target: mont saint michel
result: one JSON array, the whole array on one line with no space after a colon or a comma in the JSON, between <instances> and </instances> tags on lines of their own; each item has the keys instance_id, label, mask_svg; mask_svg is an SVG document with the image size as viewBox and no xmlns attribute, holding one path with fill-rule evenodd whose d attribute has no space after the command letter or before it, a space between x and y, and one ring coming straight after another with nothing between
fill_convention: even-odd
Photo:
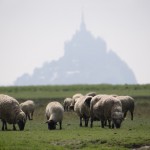
<instances>
[{"instance_id":1,"label":"mont saint michel","mask_svg":"<svg viewBox=\"0 0 150 150\"><path fill-rule=\"evenodd\" d=\"M137 82L134 74L130 67L116 54L113 50L107 49L107 42L103 40L103 39L99 37L95 38L87 28L83 16L82 18L80 28L72 37L69 41L65 42L64 47L64 56L60 58L56 61L54 61L43 63L43 66L39 68L35 68L32 75L26 74L21 75L23 76L18 77L14 83L14 85L58 85L81 84L103 84L101 83L108 84L136 84Z\"/></svg>"}]
</instances>

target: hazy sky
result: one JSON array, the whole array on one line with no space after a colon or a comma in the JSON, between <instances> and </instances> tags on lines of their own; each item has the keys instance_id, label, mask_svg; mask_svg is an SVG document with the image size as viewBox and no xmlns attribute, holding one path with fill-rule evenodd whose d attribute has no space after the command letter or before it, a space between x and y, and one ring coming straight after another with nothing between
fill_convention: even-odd
<instances>
[{"instance_id":1,"label":"hazy sky","mask_svg":"<svg viewBox=\"0 0 150 150\"><path fill-rule=\"evenodd\" d=\"M88 30L92 33L94 37L100 37L104 39L107 45L107 49L115 52L128 64L135 74L138 83L150 83L150 6L150 0L0 0L0 73L0 85L12 85L15 79L25 73L32 74L34 68L42 66L44 62L49 62L57 59L63 56L64 52L64 42L70 40L75 33L79 29L81 21L81 15L84 11L84 19Z\"/></svg>"}]
</instances>

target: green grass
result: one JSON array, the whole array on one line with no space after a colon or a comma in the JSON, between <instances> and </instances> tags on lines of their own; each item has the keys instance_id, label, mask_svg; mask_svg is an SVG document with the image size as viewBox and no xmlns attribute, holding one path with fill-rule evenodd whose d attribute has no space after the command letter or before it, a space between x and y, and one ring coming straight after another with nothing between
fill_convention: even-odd
<instances>
[{"instance_id":1,"label":"green grass","mask_svg":"<svg viewBox=\"0 0 150 150\"><path fill-rule=\"evenodd\" d=\"M64 85L54 86L21 86L23 87L16 86L4 87L0 87L0 93L7 94L12 96L19 100L22 99L22 100L29 99L39 100L52 99L57 99L61 100L66 97L70 97L74 94L76 93L80 93L85 94L92 91L96 92L98 94L112 94L125 95L129 95L138 98L149 98L150 94L150 84L138 85L114 85L104 84L101 84L97 85L68 85L62 86Z\"/></svg>"},{"instance_id":2,"label":"green grass","mask_svg":"<svg viewBox=\"0 0 150 150\"><path fill-rule=\"evenodd\" d=\"M0 131L0 150L21 150L34 150L32 149L41 150L50 150L48 149L57 150L63 150L80 149L85 150L98 149L109 149L107 150L115 149L131 149L146 145L150 145L150 114L150 85L87 85L74 85L70 86L41 86L19 87L0 87L0 93L4 93L12 96L16 98L21 102L27 98L34 99L36 104L36 108L33 121L27 121L24 131L12 131L12 125L8 125L8 131ZM127 119L122 123L122 127L119 129L110 129L106 128L102 129L100 126L100 122L96 121L94 123L93 128L87 127L79 127L79 119L75 112L65 112L64 115L63 126L62 124L63 129L59 131L59 125L55 131L49 131L47 125L45 123L46 119L44 114L46 105L53 100L57 100L62 102L64 98L72 95L79 92L84 94L89 92L94 91L98 93L114 94L125 95L130 95L135 97L135 106L134 119L132 122L130 119L130 114L127 115ZM0 127L1 129L1 122Z\"/></svg>"},{"instance_id":3,"label":"green grass","mask_svg":"<svg viewBox=\"0 0 150 150\"><path fill-rule=\"evenodd\" d=\"M132 122L129 117L122 123L122 127L119 129L109 129L107 128L103 129L99 126L99 122L94 122L94 128L87 127L87 128L83 127L79 127L79 120L75 113L71 112L65 112L64 116L63 125L63 129L61 130L57 129L53 131L49 131L47 128L47 124L44 123L45 117L40 118L36 118L32 121L27 121L26 127L24 131L0 131L0 149L37 149L127 149L135 147L138 147L142 145L150 145L150 136L148 131L150 131L150 119L145 119L144 120L145 116L141 117L136 116ZM9 124L9 130L11 127Z\"/></svg>"}]
</instances>

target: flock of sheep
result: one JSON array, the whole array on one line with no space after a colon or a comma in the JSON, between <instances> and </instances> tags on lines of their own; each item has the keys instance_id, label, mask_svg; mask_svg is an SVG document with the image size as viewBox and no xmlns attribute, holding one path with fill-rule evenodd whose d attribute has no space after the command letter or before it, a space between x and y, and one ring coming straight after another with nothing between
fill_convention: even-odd
<instances>
[{"instance_id":1,"label":"flock of sheep","mask_svg":"<svg viewBox=\"0 0 150 150\"><path fill-rule=\"evenodd\" d=\"M60 103L56 101L51 102L47 104L45 111L45 115L47 120L46 123L48 124L48 128L49 130L56 129L56 126L58 122L61 130L62 128L62 123L64 112L65 111L75 111L79 117L80 119L80 126L82 126L82 121L86 122L85 123L85 127L87 127L88 126L89 118L91 122L90 126L93 127L93 121L101 121L101 127L104 128L105 126L109 126L109 128L120 128L122 122L126 116L127 112L130 111L131 115L131 120L133 120L134 103L134 99L132 97L128 96L106 95L101 95L103 94L96 95L96 93L92 92L85 95L80 94L76 94L71 98L66 98L64 101L63 105ZM0 95L0 118L2 122L2 130L7 130L7 123L12 124L13 124L13 130L16 130L15 124L18 124L18 126L20 130L24 130L25 125L27 119L32 120L35 107L35 103L31 100L28 100L20 104L19 103L16 99L7 95L1 94Z\"/></svg>"},{"instance_id":2,"label":"flock of sheep","mask_svg":"<svg viewBox=\"0 0 150 150\"><path fill-rule=\"evenodd\" d=\"M91 122L90 126L93 127L93 121L101 121L101 127L103 128L108 125L106 124L108 123L109 128L115 128L113 127L120 128L121 126L121 124L124 119L125 118L128 111L130 111L131 115L131 120L133 120L134 105L134 100L132 97L128 96L122 96L112 95L100 94L96 95L96 93L92 92L85 95L80 94L76 94L71 98L66 98L64 101L64 109L65 111L69 111L74 110L77 114L79 116L80 122L80 126L82 126L82 122L84 119L85 125L86 128L88 126L89 118Z\"/></svg>"}]
</instances>

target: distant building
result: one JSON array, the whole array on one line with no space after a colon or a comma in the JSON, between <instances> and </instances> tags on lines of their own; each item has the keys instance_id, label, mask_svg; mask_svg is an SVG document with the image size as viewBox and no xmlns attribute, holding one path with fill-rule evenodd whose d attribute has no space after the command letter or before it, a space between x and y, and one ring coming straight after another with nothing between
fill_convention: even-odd
<instances>
[{"instance_id":1,"label":"distant building","mask_svg":"<svg viewBox=\"0 0 150 150\"><path fill-rule=\"evenodd\" d=\"M18 78L17 79L14 84L17 85L54 85L58 84L62 85L71 84L98 84L102 83L115 84L136 84L137 82L135 76L133 72L126 63L119 58L112 50L107 51L107 46L104 40L99 37L95 38L86 28L83 16L82 18L79 31L76 31L71 40L65 43L64 50L64 56L57 61L53 61L45 64L40 68L36 68L31 76L27 74L25 74Z\"/></svg>"}]
</instances>

